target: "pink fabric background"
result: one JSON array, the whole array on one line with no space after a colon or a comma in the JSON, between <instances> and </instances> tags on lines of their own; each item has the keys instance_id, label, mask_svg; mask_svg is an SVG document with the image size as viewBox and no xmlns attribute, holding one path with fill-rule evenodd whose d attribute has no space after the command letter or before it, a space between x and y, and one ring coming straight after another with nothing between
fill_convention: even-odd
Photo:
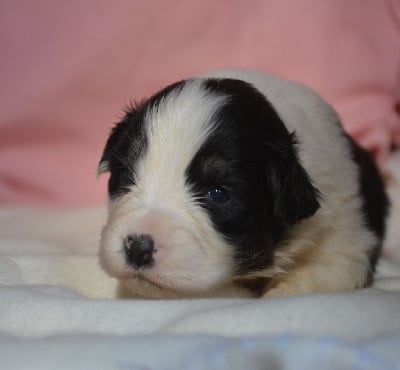
<instances>
[{"instance_id":1,"label":"pink fabric background","mask_svg":"<svg viewBox=\"0 0 400 370\"><path fill-rule=\"evenodd\" d=\"M348 131L382 160L386 158L391 142L400 143L400 118L396 107L400 100L400 3L395 0L298 0L215 1L211 0L133 1L86 0L73 2L52 0L22 1L3 0L0 5L0 205L20 204L58 206L87 205L106 201L106 176L96 182L95 170L109 130L120 116L123 106L131 100L147 96L167 83L216 67L250 67L268 71L303 82L319 91L338 110Z\"/></svg>"}]
</instances>

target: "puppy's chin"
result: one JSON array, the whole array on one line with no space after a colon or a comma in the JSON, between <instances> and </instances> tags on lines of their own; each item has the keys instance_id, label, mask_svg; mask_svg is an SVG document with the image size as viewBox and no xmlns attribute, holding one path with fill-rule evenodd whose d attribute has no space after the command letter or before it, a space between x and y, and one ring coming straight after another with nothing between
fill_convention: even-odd
<instances>
[{"instance_id":1,"label":"puppy's chin","mask_svg":"<svg viewBox=\"0 0 400 370\"><path fill-rule=\"evenodd\" d=\"M117 295L118 298L134 298L157 299L170 299L193 298L208 298L212 297L223 298L223 297L230 298L252 298L259 297L259 294L253 290L249 289L241 284L225 284L213 287L208 290L188 291L189 292L175 290L168 288L154 285L152 282L145 281L141 279L120 279L119 281Z\"/></svg>"},{"instance_id":2,"label":"puppy's chin","mask_svg":"<svg viewBox=\"0 0 400 370\"><path fill-rule=\"evenodd\" d=\"M124 212L116 217L110 217L108 223L103 227L100 245L100 261L102 266L109 275L118 279L123 280L125 285L140 286L140 290L154 290L169 291L188 296L193 295L204 294L228 283L231 279L232 273L229 252L232 248L227 247L226 243L207 222L198 219L202 214L195 213L179 215L163 210L150 210L152 211ZM124 237L130 234L144 234L151 235L154 241L154 252L152 256L152 261L149 265L138 267L129 262L123 245ZM197 218L197 222L192 220Z\"/></svg>"}]
</instances>

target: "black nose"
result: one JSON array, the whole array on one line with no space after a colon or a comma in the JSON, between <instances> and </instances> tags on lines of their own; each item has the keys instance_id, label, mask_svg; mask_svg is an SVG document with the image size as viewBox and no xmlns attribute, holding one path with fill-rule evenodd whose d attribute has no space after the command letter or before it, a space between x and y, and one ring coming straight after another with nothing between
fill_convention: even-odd
<instances>
[{"instance_id":1,"label":"black nose","mask_svg":"<svg viewBox=\"0 0 400 370\"><path fill-rule=\"evenodd\" d=\"M134 267L138 267L149 266L153 262L154 242L152 238L148 235L142 234L133 234L126 237L124 241L124 248L127 260L128 263Z\"/></svg>"}]
</instances>

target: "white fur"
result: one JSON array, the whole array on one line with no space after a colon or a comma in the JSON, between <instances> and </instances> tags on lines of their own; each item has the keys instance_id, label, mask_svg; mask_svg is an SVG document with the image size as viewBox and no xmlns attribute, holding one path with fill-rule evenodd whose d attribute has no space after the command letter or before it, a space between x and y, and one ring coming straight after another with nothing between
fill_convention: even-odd
<instances>
[{"instance_id":1,"label":"white fur","mask_svg":"<svg viewBox=\"0 0 400 370\"><path fill-rule=\"evenodd\" d=\"M170 296L175 291L191 294L201 294L231 283L232 249L214 229L206 213L194 202L185 182L184 171L212 128L212 115L223 102L225 97L210 94L201 89L197 78L188 81L182 91L171 95L161 103L159 109L147 112L148 153L138 163L136 183L131 192L110 205L108 222L103 231L100 256L103 265L108 272L122 280L126 279L142 295ZM361 203L357 180L357 166L349 160L350 148L337 124L338 119L335 113L317 94L299 84L254 71L224 70L207 73L203 77L219 77L236 78L249 82L268 98L291 133L295 131L300 143L299 156L304 167L323 196L320 210L312 217L303 221L292 230L288 242L275 252L275 263L273 267L251 275L273 278L265 290L265 296L277 296L319 291L334 291L354 289L362 285L368 273L368 252L376 242L374 235L366 229L361 218ZM123 238L130 233L150 233L156 242L155 266L143 273L150 284L131 279L138 275L126 266L122 245ZM156 285L160 285L163 289L157 291Z\"/></svg>"}]
</instances>

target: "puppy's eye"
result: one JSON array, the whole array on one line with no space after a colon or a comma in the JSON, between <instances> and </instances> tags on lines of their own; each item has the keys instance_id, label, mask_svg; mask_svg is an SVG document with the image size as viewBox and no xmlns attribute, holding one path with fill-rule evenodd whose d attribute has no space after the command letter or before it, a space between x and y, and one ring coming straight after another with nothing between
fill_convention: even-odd
<instances>
[{"instance_id":1,"label":"puppy's eye","mask_svg":"<svg viewBox=\"0 0 400 370\"><path fill-rule=\"evenodd\" d=\"M218 203L222 203L227 202L230 198L230 197L227 191L222 188L217 186L211 189L207 192L207 199L211 202Z\"/></svg>"}]
</instances>

